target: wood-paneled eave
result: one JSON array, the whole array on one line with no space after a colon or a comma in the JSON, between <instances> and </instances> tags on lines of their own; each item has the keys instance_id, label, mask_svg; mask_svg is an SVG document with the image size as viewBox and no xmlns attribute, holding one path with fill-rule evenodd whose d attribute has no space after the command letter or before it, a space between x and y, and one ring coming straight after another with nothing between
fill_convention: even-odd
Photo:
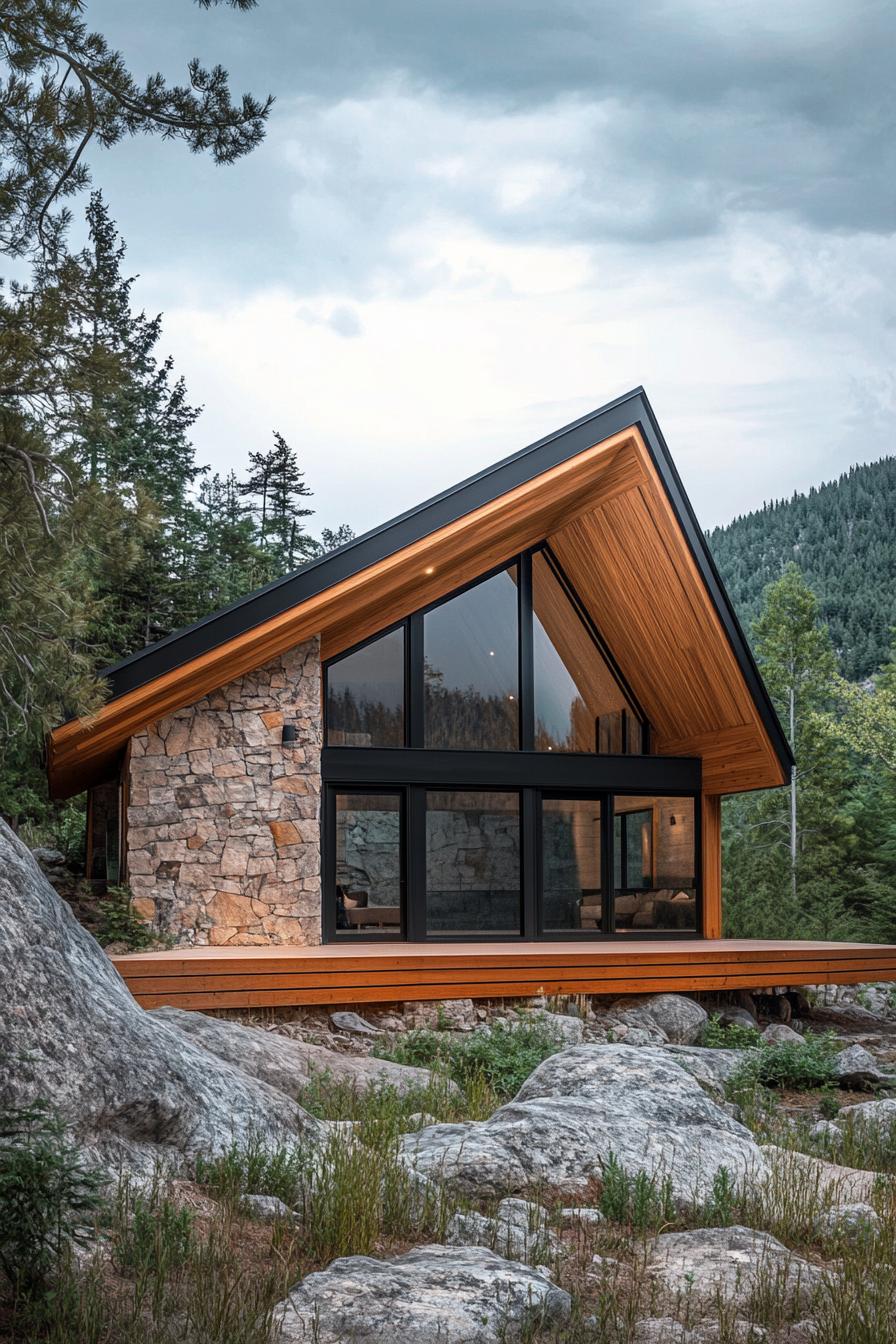
<instances>
[{"instance_id":1,"label":"wood-paneled eave","mask_svg":"<svg viewBox=\"0 0 896 1344\"><path fill-rule=\"evenodd\" d=\"M636 441L644 470L637 486L567 520L547 539L609 646L652 726L654 752L665 755L696 756L703 762L703 792L719 795L783 785L789 776L772 741L744 671L641 435Z\"/></svg>"},{"instance_id":2,"label":"wood-paneled eave","mask_svg":"<svg viewBox=\"0 0 896 1344\"><path fill-rule=\"evenodd\" d=\"M135 732L255 668L303 640L320 635L323 657L328 657L533 545L569 520L607 500L636 488L644 479L643 444L635 427L605 438L424 537L314 595L310 599L263 622L111 700L90 717L71 720L53 730L48 739L48 775L52 794L59 799L80 791L113 770L116 755Z\"/></svg>"},{"instance_id":3,"label":"wood-paneled eave","mask_svg":"<svg viewBox=\"0 0 896 1344\"><path fill-rule=\"evenodd\" d=\"M704 794L715 795L774 786L787 782L786 747L730 610L645 402L645 419L594 442L524 480L276 614L115 696L90 719L73 720L53 731L48 746L48 771L54 796L66 797L114 770L115 756L135 732L258 666L305 639L320 635L322 657L328 658L536 544L547 539L595 621L652 724L654 751L662 755L695 756L702 760Z\"/></svg>"}]
</instances>

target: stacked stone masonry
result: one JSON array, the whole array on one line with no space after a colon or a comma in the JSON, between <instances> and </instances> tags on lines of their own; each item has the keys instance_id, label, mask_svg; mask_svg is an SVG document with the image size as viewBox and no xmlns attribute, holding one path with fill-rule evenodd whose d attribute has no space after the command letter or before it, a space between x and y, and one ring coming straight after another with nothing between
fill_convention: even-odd
<instances>
[{"instance_id":1,"label":"stacked stone masonry","mask_svg":"<svg viewBox=\"0 0 896 1344\"><path fill-rule=\"evenodd\" d=\"M312 944L320 942L320 756L322 736L319 641L315 639L299 646L184 709L179 710L132 738L128 771L128 878L137 912L180 945ZM295 724L296 743L282 745L283 722Z\"/></svg>"}]
</instances>

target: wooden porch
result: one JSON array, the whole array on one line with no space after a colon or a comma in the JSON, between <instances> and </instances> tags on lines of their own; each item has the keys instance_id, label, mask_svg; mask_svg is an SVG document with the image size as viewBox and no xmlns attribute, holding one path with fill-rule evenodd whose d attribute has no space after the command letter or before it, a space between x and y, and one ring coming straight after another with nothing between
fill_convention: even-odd
<instances>
[{"instance_id":1,"label":"wooden porch","mask_svg":"<svg viewBox=\"0 0 896 1344\"><path fill-rule=\"evenodd\" d=\"M147 1009L167 1004L193 1010L347 1004L468 997L491 998L547 994L617 994L671 991L710 991L888 980L896 981L896 946L852 943L721 939L618 940L608 942L370 943L351 945L182 948L117 956L112 959L137 1001Z\"/></svg>"}]
</instances>

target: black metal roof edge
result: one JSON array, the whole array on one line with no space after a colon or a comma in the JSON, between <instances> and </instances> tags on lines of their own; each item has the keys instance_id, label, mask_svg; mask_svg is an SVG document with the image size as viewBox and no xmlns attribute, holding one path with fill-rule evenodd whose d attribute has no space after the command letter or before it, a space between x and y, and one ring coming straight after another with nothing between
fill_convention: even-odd
<instances>
[{"instance_id":1,"label":"black metal roof edge","mask_svg":"<svg viewBox=\"0 0 896 1344\"><path fill-rule=\"evenodd\" d=\"M99 675L111 681L111 699L137 687L306 600L448 524L597 442L636 423L621 410L644 395L639 387L486 468L320 558L103 669ZM534 469L528 466L528 458L554 444L556 452L540 456ZM598 435L581 433L586 426L593 426L599 421Z\"/></svg>"},{"instance_id":2,"label":"black metal roof edge","mask_svg":"<svg viewBox=\"0 0 896 1344\"><path fill-rule=\"evenodd\" d=\"M101 671L110 683L113 700L314 596L425 537L602 440L633 426L639 426L689 547L722 623L747 685L783 767L788 771L793 761L790 749L741 627L719 575L644 390L640 386L533 443L316 560Z\"/></svg>"},{"instance_id":3,"label":"black metal roof edge","mask_svg":"<svg viewBox=\"0 0 896 1344\"><path fill-rule=\"evenodd\" d=\"M647 396L642 387L639 394L645 417L639 426L689 547L722 623L738 664L782 767L788 775L794 763L793 753L746 637L708 546L706 537L698 522Z\"/></svg>"}]
</instances>

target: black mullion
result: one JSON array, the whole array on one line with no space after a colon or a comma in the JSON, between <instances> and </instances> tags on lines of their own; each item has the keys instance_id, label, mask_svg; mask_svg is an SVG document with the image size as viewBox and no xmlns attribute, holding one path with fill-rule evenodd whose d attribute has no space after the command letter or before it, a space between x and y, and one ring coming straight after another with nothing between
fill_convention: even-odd
<instances>
[{"instance_id":1,"label":"black mullion","mask_svg":"<svg viewBox=\"0 0 896 1344\"><path fill-rule=\"evenodd\" d=\"M332 786L324 789L323 810L322 845L322 936L325 943L333 941L336 933L335 906L336 826L335 821L337 788Z\"/></svg>"},{"instance_id":2,"label":"black mullion","mask_svg":"<svg viewBox=\"0 0 896 1344\"><path fill-rule=\"evenodd\" d=\"M407 712L406 743L409 748L424 748L425 726L424 647L424 635L423 614L418 612L408 617L406 640L406 694Z\"/></svg>"},{"instance_id":3,"label":"black mullion","mask_svg":"<svg viewBox=\"0 0 896 1344\"><path fill-rule=\"evenodd\" d=\"M422 942L426 936L426 789L413 786L406 789L406 833L405 856L406 894L405 936L409 942Z\"/></svg>"},{"instance_id":4,"label":"black mullion","mask_svg":"<svg viewBox=\"0 0 896 1344\"><path fill-rule=\"evenodd\" d=\"M536 939L541 931L541 801L540 796L535 789L522 789L520 796L520 820L522 828L521 844L522 886L522 936L526 939Z\"/></svg>"},{"instance_id":5,"label":"black mullion","mask_svg":"<svg viewBox=\"0 0 896 1344\"><path fill-rule=\"evenodd\" d=\"M535 738L534 731L535 714L534 699L534 622L532 600L532 562L531 551L519 556L518 571L519 688L520 730L520 748L525 751L533 751Z\"/></svg>"},{"instance_id":6,"label":"black mullion","mask_svg":"<svg viewBox=\"0 0 896 1344\"><path fill-rule=\"evenodd\" d=\"M602 922L602 932L608 935L615 935L615 888L613 882L614 865L613 861L614 831L614 799L612 794L604 794L601 799L601 875L604 894L604 910Z\"/></svg>"}]
</instances>

